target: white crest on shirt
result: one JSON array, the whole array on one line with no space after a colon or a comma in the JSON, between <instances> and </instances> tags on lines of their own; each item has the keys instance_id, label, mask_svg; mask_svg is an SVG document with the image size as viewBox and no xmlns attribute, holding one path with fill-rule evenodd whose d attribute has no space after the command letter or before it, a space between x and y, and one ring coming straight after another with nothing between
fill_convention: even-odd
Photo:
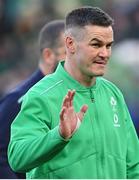
<instances>
[{"instance_id":1,"label":"white crest on shirt","mask_svg":"<svg viewBox=\"0 0 139 180\"><path fill-rule=\"evenodd\" d=\"M117 103L116 99L112 96L110 99L110 103L112 107L113 115L113 123L114 127L120 127L119 120L117 107Z\"/></svg>"}]
</instances>

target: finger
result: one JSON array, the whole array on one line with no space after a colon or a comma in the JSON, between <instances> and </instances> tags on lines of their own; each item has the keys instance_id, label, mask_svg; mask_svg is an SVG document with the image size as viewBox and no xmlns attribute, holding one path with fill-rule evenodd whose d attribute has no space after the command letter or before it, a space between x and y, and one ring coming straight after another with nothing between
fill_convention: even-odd
<instances>
[{"instance_id":1,"label":"finger","mask_svg":"<svg viewBox=\"0 0 139 180\"><path fill-rule=\"evenodd\" d=\"M69 90L67 94L66 106L68 107L72 106L72 101L74 93L72 90Z\"/></svg>"},{"instance_id":2,"label":"finger","mask_svg":"<svg viewBox=\"0 0 139 180\"><path fill-rule=\"evenodd\" d=\"M62 121L66 118L64 116L66 112L66 107L63 107L60 113L60 120Z\"/></svg>"},{"instance_id":3,"label":"finger","mask_svg":"<svg viewBox=\"0 0 139 180\"><path fill-rule=\"evenodd\" d=\"M63 101L62 107L66 107L66 102L67 100L66 96Z\"/></svg>"},{"instance_id":4,"label":"finger","mask_svg":"<svg viewBox=\"0 0 139 180\"><path fill-rule=\"evenodd\" d=\"M75 90L72 90L70 93L70 106L73 106L73 99L75 94Z\"/></svg>"},{"instance_id":5,"label":"finger","mask_svg":"<svg viewBox=\"0 0 139 180\"><path fill-rule=\"evenodd\" d=\"M88 108L88 105L83 105L80 111L83 113L87 113L86 112Z\"/></svg>"},{"instance_id":6,"label":"finger","mask_svg":"<svg viewBox=\"0 0 139 180\"><path fill-rule=\"evenodd\" d=\"M72 90L71 94L70 99L73 100L75 94L75 90Z\"/></svg>"},{"instance_id":7,"label":"finger","mask_svg":"<svg viewBox=\"0 0 139 180\"><path fill-rule=\"evenodd\" d=\"M82 121L85 114L88 108L88 106L87 105L83 105L81 108L79 114L78 112L78 117L80 120L81 121Z\"/></svg>"},{"instance_id":8,"label":"finger","mask_svg":"<svg viewBox=\"0 0 139 180\"><path fill-rule=\"evenodd\" d=\"M67 104L69 108L71 105L71 94L72 94L71 90L69 90L67 96L68 94L68 103Z\"/></svg>"},{"instance_id":9,"label":"finger","mask_svg":"<svg viewBox=\"0 0 139 180\"><path fill-rule=\"evenodd\" d=\"M67 99L66 106L69 107L71 106L72 102L72 94L73 94L72 90L69 90L67 94Z\"/></svg>"},{"instance_id":10,"label":"finger","mask_svg":"<svg viewBox=\"0 0 139 180\"><path fill-rule=\"evenodd\" d=\"M64 99L63 101L63 105L62 106L68 107L69 105L69 98L68 94L67 94Z\"/></svg>"}]
</instances>

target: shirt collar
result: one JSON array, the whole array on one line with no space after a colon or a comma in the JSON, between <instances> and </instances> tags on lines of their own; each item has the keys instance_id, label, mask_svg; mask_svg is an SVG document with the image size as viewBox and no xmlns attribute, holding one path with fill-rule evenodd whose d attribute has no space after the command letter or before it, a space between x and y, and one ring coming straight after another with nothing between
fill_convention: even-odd
<instances>
[{"instance_id":1,"label":"shirt collar","mask_svg":"<svg viewBox=\"0 0 139 180\"><path fill-rule=\"evenodd\" d=\"M65 70L64 65L65 62L63 61L61 62L60 62L57 68L55 73L57 77L58 77L62 80L66 82L66 86L69 86L69 89L72 89L84 91L85 89L85 91L90 89L92 90L96 90L97 86L98 88L99 82L99 78L96 78L96 83L93 85L89 87L87 87L81 84L76 80Z\"/></svg>"}]
</instances>

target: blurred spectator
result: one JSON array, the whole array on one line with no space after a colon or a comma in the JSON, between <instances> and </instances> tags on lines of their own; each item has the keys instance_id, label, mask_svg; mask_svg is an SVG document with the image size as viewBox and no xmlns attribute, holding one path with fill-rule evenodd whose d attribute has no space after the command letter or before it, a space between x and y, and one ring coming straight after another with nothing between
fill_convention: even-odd
<instances>
[{"instance_id":1,"label":"blurred spectator","mask_svg":"<svg viewBox=\"0 0 139 180\"><path fill-rule=\"evenodd\" d=\"M25 174L17 173L13 172L10 167L8 161L7 154L7 150L10 137L10 128L11 124L16 116L20 110L21 105L22 101L22 98L27 91L36 83L46 75L52 73L55 69L59 61L65 58L64 34L64 21L62 20L56 20L58 21L53 21L45 25L42 29L39 36L39 50L40 54L39 67L28 79L24 81L14 89L4 96L0 101L0 125L1 123L0 137L0 179L7 178L5 179L13 178L11 179L21 178L25 178Z\"/></svg>"}]
</instances>

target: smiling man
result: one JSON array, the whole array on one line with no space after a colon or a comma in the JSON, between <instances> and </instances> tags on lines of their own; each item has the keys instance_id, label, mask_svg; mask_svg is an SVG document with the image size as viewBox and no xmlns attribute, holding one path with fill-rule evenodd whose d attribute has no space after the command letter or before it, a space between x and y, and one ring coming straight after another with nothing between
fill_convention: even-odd
<instances>
[{"instance_id":1,"label":"smiling man","mask_svg":"<svg viewBox=\"0 0 139 180\"><path fill-rule=\"evenodd\" d=\"M27 172L27 178L74 179L86 179L90 178L101 179L113 179L139 178L139 142L131 119L122 94L118 88L110 82L102 78L105 72L106 66L111 55L111 48L113 41L113 21L111 17L99 8L89 7L84 7L71 11L66 17L65 36L66 58L65 62L60 63L55 73L45 78L35 85L26 95L23 102L22 108L12 125L11 134L11 140L9 146L9 162L14 170L23 172Z\"/></svg>"}]
</instances>

